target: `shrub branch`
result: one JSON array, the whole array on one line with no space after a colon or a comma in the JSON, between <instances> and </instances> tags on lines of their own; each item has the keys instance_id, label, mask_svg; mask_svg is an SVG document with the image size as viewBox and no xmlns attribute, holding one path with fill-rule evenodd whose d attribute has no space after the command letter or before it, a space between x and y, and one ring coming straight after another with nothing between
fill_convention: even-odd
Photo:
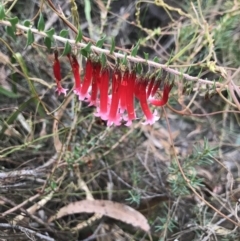
<instances>
[{"instance_id":1,"label":"shrub branch","mask_svg":"<svg viewBox=\"0 0 240 241\"><path fill-rule=\"evenodd\" d=\"M144 63L148 64L148 65L156 68L163 69L169 73L170 73L176 76L180 76L185 79L191 81L197 82L200 84L205 84L213 86L215 85L216 89L220 88L223 89L227 89L229 88L227 84L218 82L219 81L213 81L206 79L202 79L196 76L192 76L188 74L184 73L181 72L175 69L171 68L167 65L162 64L149 60L144 59L140 57L135 57L128 55L127 57L123 54L115 52L114 53L113 51L112 56L122 59L126 57L129 61L137 63ZM72 46L74 46L78 48L82 48L86 47L87 43L76 43L75 40L70 39L61 37L57 35L53 35L54 39L63 43L69 42ZM16 24L16 28L25 32L29 30L33 33L39 35L43 37L47 37L47 34L34 28L30 28L20 24ZM92 44L91 49L91 50L97 53L103 53L107 55L110 55L110 50L97 47L93 45ZM10 21L0 20L0 24L7 26L11 26L11 25ZM225 79L225 76L224 71L220 71L222 72L222 75Z\"/></svg>"}]
</instances>

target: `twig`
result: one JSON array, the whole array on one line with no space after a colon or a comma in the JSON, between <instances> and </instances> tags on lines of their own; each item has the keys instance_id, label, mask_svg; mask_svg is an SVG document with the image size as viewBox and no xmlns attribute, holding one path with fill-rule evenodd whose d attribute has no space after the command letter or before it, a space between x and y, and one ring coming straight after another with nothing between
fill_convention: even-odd
<instances>
[{"instance_id":1,"label":"twig","mask_svg":"<svg viewBox=\"0 0 240 241\"><path fill-rule=\"evenodd\" d=\"M35 213L38 209L42 208L47 202L51 200L54 194L53 190L52 192L45 196L39 201L32 206L26 210L28 214L31 214ZM19 215L15 217L12 221L13 224L17 224L20 221L26 217L22 214L19 214Z\"/></svg>"},{"instance_id":2,"label":"twig","mask_svg":"<svg viewBox=\"0 0 240 241\"><path fill-rule=\"evenodd\" d=\"M41 195L39 194L37 194L28 199L16 206L10 209L9 209L2 214L3 217L9 214L14 212L20 208L22 207L29 202L32 202L33 201Z\"/></svg>"},{"instance_id":3,"label":"twig","mask_svg":"<svg viewBox=\"0 0 240 241\"><path fill-rule=\"evenodd\" d=\"M40 171L38 172L35 170L19 170L19 171L3 172L0 173L0 179L13 178L13 177L28 176L32 176L37 177L41 176Z\"/></svg>"},{"instance_id":4,"label":"twig","mask_svg":"<svg viewBox=\"0 0 240 241\"><path fill-rule=\"evenodd\" d=\"M129 55L128 54L126 58L130 61L138 63L144 63L148 64L148 65L156 68L163 69L168 72L174 75L179 76L186 79L186 80L193 81L203 84L207 84L213 86L213 84L217 88L224 88L228 89L228 85L222 83L200 78L196 76L191 76L187 74L181 72L177 70L171 68L167 65L162 64L154 62L154 61L147 60L140 57L134 57ZM87 43L76 43L76 41L71 39L64 38L57 35L53 35L52 37L56 40L61 41L59 42L65 43L69 42L69 44L73 45L79 48L83 48L86 47ZM29 29L32 33L40 35L43 37L47 37L47 34L34 28L29 28L19 24L16 24L16 28L22 30L26 33ZM110 55L110 50L97 47L93 45L91 45L91 50L96 52L99 53L103 53L107 55ZM113 52L112 55L113 56L117 58L121 58L121 59L125 58L125 55L120 53ZM11 25L10 21L0 20L0 24L7 26L11 26Z\"/></svg>"},{"instance_id":5,"label":"twig","mask_svg":"<svg viewBox=\"0 0 240 241\"><path fill-rule=\"evenodd\" d=\"M28 236L28 232L29 233L38 237L42 239L43 240L51 241L55 241L56 240L52 238L45 235L43 235L37 232L27 228L17 225L13 225L5 223L0 223L0 227L5 228L11 229L10 228L16 229L21 231L27 236Z\"/></svg>"},{"instance_id":6,"label":"twig","mask_svg":"<svg viewBox=\"0 0 240 241\"><path fill-rule=\"evenodd\" d=\"M217 208L212 205L201 196L195 189L191 184L190 180L188 178L185 174L180 163L175 150L175 147L172 136L171 131L170 125L168 119L167 120L167 126L170 137L171 144L173 148L173 153L177 164L180 172L184 180L185 180L186 184L197 197L209 207L217 213L222 217L229 221L233 224L239 227L240 227L240 224L230 218L223 213L218 210ZM167 118L167 114L165 108L163 108L164 113Z\"/></svg>"}]
</instances>

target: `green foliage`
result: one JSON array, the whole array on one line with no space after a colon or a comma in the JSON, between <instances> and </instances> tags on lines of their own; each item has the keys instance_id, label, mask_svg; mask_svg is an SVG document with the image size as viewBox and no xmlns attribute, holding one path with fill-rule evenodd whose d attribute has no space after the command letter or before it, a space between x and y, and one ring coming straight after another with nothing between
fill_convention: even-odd
<instances>
[{"instance_id":1,"label":"green foliage","mask_svg":"<svg viewBox=\"0 0 240 241\"><path fill-rule=\"evenodd\" d=\"M16 41L16 37L13 27L9 26L6 26L6 33L15 41Z\"/></svg>"},{"instance_id":2,"label":"green foliage","mask_svg":"<svg viewBox=\"0 0 240 241\"><path fill-rule=\"evenodd\" d=\"M34 35L30 29L29 29L27 33L27 42L26 47L32 44L33 42L34 44Z\"/></svg>"},{"instance_id":3,"label":"green foliage","mask_svg":"<svg viewBox=\"0 0 240 241\"><path fill-rule=\"evenodd\" d=\"M106 38L106 36L103 37L97 41L96 45L97 47L102 48L103 45Z\"/></svg>"},{"instance_id":4,"label":"green foliage","mask_svg":"<svg viewBox=\"0 0 240 241\"><path fill-rule=\"evenodd\" d=\"M80 159L82 152L81 148L79 146L75 146L72 152L69 152L66 156L66 161L68 165L69 168L72 169L74 164Z\"/></svg>"},{"instance_id":5,"label":"green foliage","mask_svg":"<svg viewBox=\"0 0 240 241\"><path fill-rule=\"evenodd\" d=\"M177 222L176 222L172 219L171 218L169 219L166 217L168 216L167 212L164 212L163 216L162 218L158 217L158 220L160 224L155 226L155 231L157 232L162 231L166 229L171 232L173 232L173 229L176 228L177 228Z\"/></svg>"},{"instance_id":6,"label":"green foliage","mask_svg":"<svg viewBox=\"0 0 240 241\"><path fill-rule=\"evenodd\" d=\"M68 35L68 30L64 29L61 30L59 35L64 38L66 38Z\"/></svg>"},{"instance_id":7,"label":"green foliage","mask_svg":"<svg viewBox=\"0 0 240 241\"><path fill-rule=\"evenodd\" d=\"M37 26L39 32L40 31L44 31L45 27L45 24L42 13L40 13L40 14Z\"/></svg>"},{"instance_id":8,"label":"green foliage","mask_svg":"<svg viewBox=\"0 0 240 241\"><path fill-rule=\"evenodd\" d=\"M107 60L107 58L105 54L103 53L101 53L100 58L101 66L104 66L102 67L106 66Z\"/></svg>"},{"instance_id":9,"label":"green foliage","mask_svg":"<svg viewBox=\"0 0 240 241\"><path fill-rule=\"evenodd\" d=\"M84 48L82 48L80 52L81 52L81 53L84 57L88 57L90 55L91 51L91 45L93 45L89 42Z\"/></svg>"},{"instance_id":10,"label":"green foliage","mask_svg":"<svg viewBox=\"0 0 240 241\"><path fill-rule=\"evenodd\" d=\"M115 41L113 37L111 39L111 43L110 54L112 54L114 52L115 48Z\"/></svg>"},{"instance_id":11,"label":"green foliage","mask_svg":"<svg viewBox=\"0 0 240 241\"><path fill-rule=\"evenodd\" d=\"M135 190L131 191L128 191L128 193L130 196L129 198L125 198L127 199L125 200L131 204L134 204L139 205L140 203L141 198L141 194Z\"/></svg>"},{"instance_id":12,"label":"green foliage","mask_svg":"<svg viewBox=\"0 0 240 241\"><path fill-rule=\"evenodd\" d=\"M0 6L0 20L3 20L5 17L5 10L3 5L1 3Z\"/></svg>"},{"instance_id":13,"label":"green foliage","mask_svg":"<svg viewBox=\"0 0 240 241\"><path fill-rule=\"evenodd\" d=\"M12 27L15 33L16 30L16 25L18 22L19 21L17 17L12 17L14 18L9 18L8 20L11 24Z\"/></svg>"},{"instance_id":14,"label":"green foliage","mask_svg":"<svg viewBox=\"0 0 240 241\"><path fill-rule=\"evenodd\" d=\"M131 52L131 56L135 57L137 54L139 47L140 42L138 40L138 42L133 48Z\"/></svg>"},{"instance_id":15,"label":"green foliage","mask_svg":"<svg viewBox=\"0 0 240 241\"><path fill-rule=\"evenodd\" d=\"M232 66L238 67L240 64L240 38L239 33L235 30L239 27L239 23L240 19L239 14L231 15L227 14L223 16L222 16L218 22L217 23L217 27L213 30L214 34L215 42L215 50L221 55L224 62L226 61L230 61Z\"/></svg>"},{"instance_id":16,"label":"green foliage","mask_svg":"<svg viewBox=\"0 0 240 241\"><path fill-rule=\"evenodd\" d=\"M27 27L30 27L32 24L30 20L24 20L23 25Z\"/></svg>"},{"instance_id":17,"label":"green foliage","mask_svg":"<svg viewBox=\"0 0 240 241\"><path fill-rule=\"evenodd\" d=\"M64 49L63 52L62 56L63 55L64 56L70 53L71 53L71 48L72 50L71 46L68 41L65 43Z\"/></svg>"},{"instance_id":18,"label":"green foliage","mask_svg":"<svg viewBox=\"0 0 240 241\"><path fill-rule=\"evenodd\" d=\"M52 45L52 41L51 38L47 37L44 38L44 43L48 50L50 50Z\"/></svg>"},{"instance_id":19,"label":"green foliage","mask_svg":"<svg viewBox=\"0 0 240 241\"><path fill-rule=\"evenodd\" d=\"M52 28L48 29L50 30L45 31L45 32L50 39L53 39L53 34L54 36L55 30Z\"/></svg>"},{"instance_id":20,"label":"green foliage","mask_svg":"<svg viewBox=\"0 0 240 241\"><path fill-rule=\"evenodd\" d=\"M203 179L197 176L197 172L195 168L197 166L210 165L212 164L214 155L217 148L211 148L206 138L204 138L204 142L202 148L200 145L196 146L194 146L194 150L192 154L181 163L183 171L185 175L189 180L190 184L193 188L197 188L203 185L202 183ZM171 186L172 193L177 196L180 195L186 195L190 194L190 191L179 169L177 162L174 159L168 169L169 171L169 178L168 180Z\"/></svg>"},{"instance_id":21,"label":"green foliage","mask_svg":"<svg viewBox=\"0 0 240 241\"><path fill-rule=\"evenodd\" d=\"M76 42L81 42L82 38L82 31L80 27L78 29L78 34L77 34L75 42L78 43Z\"/></svg>"}]
</instances>

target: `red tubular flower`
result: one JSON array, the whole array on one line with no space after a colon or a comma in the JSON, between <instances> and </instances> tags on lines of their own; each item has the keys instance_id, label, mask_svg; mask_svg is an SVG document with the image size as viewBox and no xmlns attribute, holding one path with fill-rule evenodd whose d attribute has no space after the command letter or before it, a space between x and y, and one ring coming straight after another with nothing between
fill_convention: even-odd
<instances>
[{"instance_id":1,"label":"red tubular flower","mask_svg":"<svg viewBox=\"0 0 240 241\"><path fill-rule=\"evenodd\" d=\"M92 79L93 75L93 64L89 58L86 63L86 70L85 75L83 81L82 87L79 94L79 98L80 100L84 100L87 96L88 98L88 90L91 84Z\"/></svg>"},{"instance_id":2,"label":"red tubular flower","mask_svg":"<svg viewBox=\"0 0 240 241\"><path fill-rule=\"evenodd\" d=\"M108 121L107 125L110 126L114 123L116 125L120 125L121 118L119 113L118 112L119 100L120 96L121 78L121 73L119 69L116 69L113 74L112 81L112 96L111 100L110 109L108 117Z\"/></svg>"},{"instance_id":3,"label":"red tubular flower","mask_svg":"<svg viewBox=\"0 0 240 241\"><path fill-rule=\"evenodd\" d=\"M152 124L156 122L159 118L156 112L152 113L148 105L147 100L146 87L147 89L147 80L145 79L139 79L141 80L137 81L137 85L138 85L135 89L135 93L137 98L139 99L141 107L143 112L146 117L147 120L141 124L147 125L148 124Z\"/></svg>"},{"instance_id":4,"label":"red tubular flower","mask_svg":"<svg viewBox=\"0 0 240 241\"><path fill-rule=\"evenodd\" d=\"M72 55L72 61L71 59L69 55L68 54L68 58L69 58L73 73L75 81L75 87L74 92L79 98L80 101L81 82L80 75L80 71L79 73L80 68L79 64L76 58L76 56Z\"/></svg>"},{"instance_id":5,"label":"red tubular flower","mask_svg":"<svg viewBox=\"0 0 240 241\"><path fill-rule=\"evenodd\" d=\"M153 98L151 100L150 98L150 102L152 105L159 106L163 106L167 103L169 98L169 94L173 85L168 84L170 83L165 83L164 86L163 95L162 99L158 100Z\"/></svg>"},{"instance_id":6,"label":"red tubular flower","mask_svg":"<svg viewBox=\"0 0 240 241\"><path fill-rule=\"evenodd\" d=\"M120 113L124 113L124 111L128 108L126 107L127 103L126 101L127 95L128 84L129 76L129 71L125 71L122 78L120 90Z\"/></svg>"},{"instance_id":7,"label":"red tubular flower","mask_svg":"<svg viewBox=\"0 0 240 241\"><path fill-rule=\"evenodd\" d=\"M155 79L155 83L153 87L152 86L151 94L149 95L154 96L155 95L157 91L160 86L161 82L161 79L157 79L156 81Z\"/></svg>"},{"instance_id":8,"label":"red tubular flower","mask_svg":"<svg viewBox=\"0 0 240 241\"><path fill-rule=\"evenodd\" d=\"M100 79L100 105L98 113L95 115L101 117L101 119L106 120L108 117L108 93L109 75L109 70L108 68L104 68L102 71Z\"/></svg>"},{"instance_id":9,"label":"red tubular flower","mask_svg":"<svg viewBox=\"0 0 240 241\"><path fill-rule=\"evenodd\" d=\"M147 98L149 98L151 94L153 87L153 86L155 82L155 77L152 77L150 80L149 85L148 83L147 94Z\"/></svg>"},{"instance_id":10,"label":"red tubular flower","mask_svg":"<svg viewBox=\"0 0 240 241\"><path fill-rule=\"evenodd\" d=\"M133 71L132 73L128 75L128 83L126 93L126 106L128 115L126 126L130 126L132 123L132 119L133 121L136 117L136 114L134 108L134 90L136 78L136 73Z\"/></svg>"},{"instance_id":11,"label":"red tubular flower","mask_svg":"<svg viewBox=\"0 0 240 241\"><path fill-rule=\"evenodd\" d=\"M93 66L93 71L92 86L92 90L90 100L90 104L88 105L92 106L90 105L95 105L96 107L97 101L97 96L99 87L100 79L101 64L99 63L94 63Z\"/></svg>"},{"instance_id":12,"label":"red tubular flower","mask_svg":"<svg viewBox=\"0 0 240 241\"><path fill-rule=\"evenodd\" d=\"M56 50L54 53L55 60L54 58L53 69L53 71L57 86L56 93L57 91L59 96L62 92L65 96L66 95L67 89L64 89L61 85L61 78L62 80L61 73L61 68L60 63L58 57L58 53Z\"/></svg>"}]
</instances>

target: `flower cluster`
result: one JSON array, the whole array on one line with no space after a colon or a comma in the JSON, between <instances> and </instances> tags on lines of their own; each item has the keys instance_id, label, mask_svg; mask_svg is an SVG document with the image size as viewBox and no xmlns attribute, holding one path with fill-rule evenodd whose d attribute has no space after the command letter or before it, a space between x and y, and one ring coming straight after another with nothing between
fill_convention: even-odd
<instances>
[{"instance_id":1,"label":"flower cluster","mask_svg":"<svg viewBox=\"0 0 240 241\"><path fill-rule=\"evenodd\" d=\"M96 106L97 111L96 111L95 116L99 117L103 120L106 120L108 126L114 125L116 126L121 125L122 121L124 121L126 126L130 126L133 120L137 118L135 110L135 100L137 99L146 118L146 120L142 123L145 125L155 123L159 118L155 109L153 113L150 109L149 104L156 106L162 106L166 104L168 100L172 85L167 82L164 83L162 98L156 98L156 94L159 88L161 82L158 78L137 76L136 72L128 70L122 71L118 68L115 68L111 73L108 67L103 67L100 62L87 58L85 75L82 81L80 75L80 67L75 55L68 55L68 57L72 70L75 81L74 93L78 96L79 100L88 102L90 106ZM60 96L62 92L65 96L67 89L62 88L60 81L61 79L60 67L57 53L55 53L55 60L53 66L53 70L57 85L57 91Z\"/></svg>"}]
</instances>

